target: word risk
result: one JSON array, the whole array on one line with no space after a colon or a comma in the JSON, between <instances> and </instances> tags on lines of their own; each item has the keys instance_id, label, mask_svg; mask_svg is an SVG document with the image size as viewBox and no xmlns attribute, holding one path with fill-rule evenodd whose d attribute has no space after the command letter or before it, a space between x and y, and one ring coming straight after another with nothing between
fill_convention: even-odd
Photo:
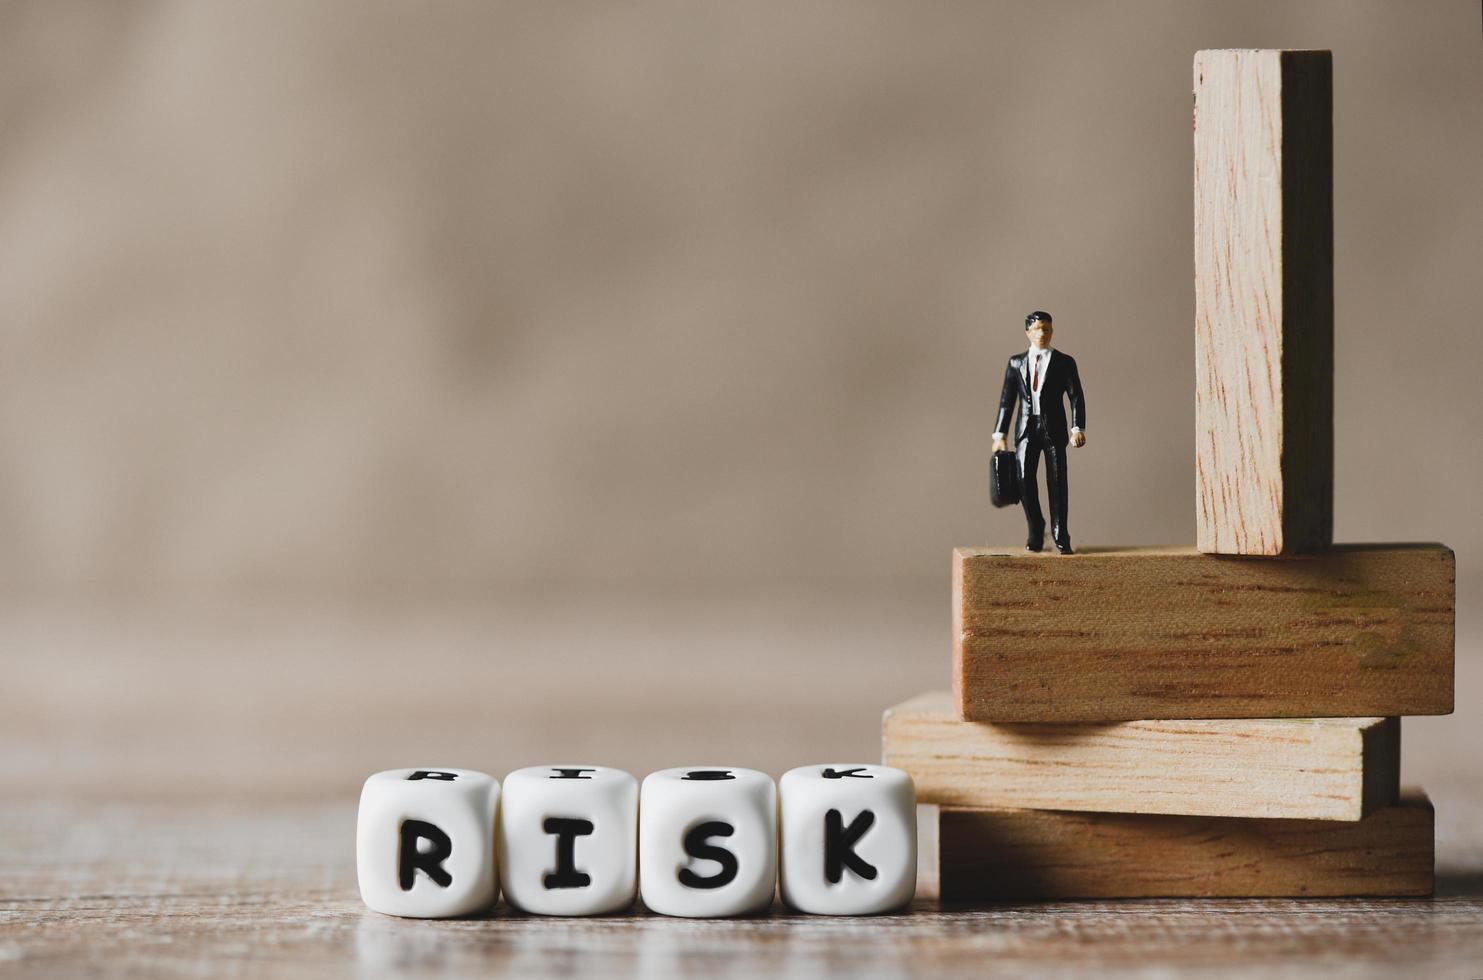
<instances>
[{"instance_id":1,"label":"word risk","mask_svg":"<svg viewBox=\"0 0 1483 980\"><path fill-rule=\"evenodd\" d=\"M357 831L357 872L362 899L373 910L402 917L441 918L477 915L493 906L501 894L512 908L540 915L580 916L620 913L639 899L656 913L689 917L740 916L768 909L780 881L783 901L801 912L830 915L866 915L904 908L914 897L917 862L915 795L911 777L901 770L877 765L816 765L792 769L776 783L764 773L742 768L704 767L665 769L638 780L622 770L598 766L530 767L509 774L502 785L487 773L458 769L397 769L367 778L361 795Z\"/></svg>"}]
</instances>

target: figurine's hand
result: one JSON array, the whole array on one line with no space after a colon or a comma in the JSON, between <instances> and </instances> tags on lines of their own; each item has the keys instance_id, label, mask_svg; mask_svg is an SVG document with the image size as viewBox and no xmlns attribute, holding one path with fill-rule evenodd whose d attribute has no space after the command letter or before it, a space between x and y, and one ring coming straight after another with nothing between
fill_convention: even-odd
<instances>
[{"instance_id":1,"label":"figurine's hand","mask_svg":"<svg viewBox=\"0 0 1483 980\"><path fill-rule=\"evenodd\" d=\"M991 452L1008 451L1007 436L999 436L993 440Z\"/></svg>"},{"instance_id":2,"label":"figurine's hand","mask_svg":"<svg viewBox=\"0 0 1483 980\"><path fill-rule=\"evenodd\" d=\"M1086 439L1084 432L1080 431L1075 431L1070 434L1071 445L1078 448L1085 445Z\"/></svg>"}]
</instances>

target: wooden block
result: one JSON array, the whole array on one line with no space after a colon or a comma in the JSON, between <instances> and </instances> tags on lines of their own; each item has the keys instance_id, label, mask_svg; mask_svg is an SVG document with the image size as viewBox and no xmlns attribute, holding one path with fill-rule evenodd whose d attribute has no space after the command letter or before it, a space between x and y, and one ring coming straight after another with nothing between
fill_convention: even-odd
<instances>
[{"instance_id":1,"label":"wooden block","mask_svg":"<svg viewBox=\"0 0 1483 980\"><path fill-rule=\"evenodd\" d=\"M1433 892L1434 822L1432 806L1423 794L1407 791L1400 803L1355 822L1091 813L1033 810L941 808L939 818L940 893L944 901L1182 897L1413 896Z\"/></svg>"},{"instance_id":2,"label":"wooden block","mask_svg":"<svg viewBox=\"0 0 1483 980\"><path fill-rule=\"evenodd\" d=\"M1260 560L1206 555L1185 547L1085 552L1068 556L1003 549L956 548L953 569L954 682L958 713L967 720L1006 722L1109 721L1180 718L1310 718L1447 714L1453 710L1454 555L1440 544L1341 546L1319 555Z\"/></svg>"},{"instance_id":3,"label":"wooden block","mask_svg":"<svg viewBox=\"0 0 1483 980\"><path fill-rule=\"evenodd\" d=\"M1329 51L1223 50L1198 52L1194 62L1194 193L1198 548L1203 552L1270 556L1323 549L1332 542L1334 349L1332 151L1332 59Z\"/></svg>"},{"instance_id":4,"label":"wooden block","mask_svg":"<svg viewBox=\"0 0 1483 980\"><path fill-rule=\"evenodd\" d=\"M1378 808L1395 804L1399 785L1400 724L1396 718L1134 721L1105 724L991 724L958 720L948 692L932 692L887 710L883 726L883 761L912 775L920 803L958 806L1356 821Z\"/></svg>"}]
</instances>

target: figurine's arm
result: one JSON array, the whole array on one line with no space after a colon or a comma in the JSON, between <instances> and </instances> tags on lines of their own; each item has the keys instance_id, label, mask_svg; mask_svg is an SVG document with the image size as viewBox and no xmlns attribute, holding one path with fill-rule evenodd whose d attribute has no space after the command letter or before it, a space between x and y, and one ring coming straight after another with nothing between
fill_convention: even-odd
<instances>
[{"instance_id":1,"label":"figurine's arm","mask_svg":"<svg viewBox=\"0 0 1483 980\"><path fill-rule=\"evenodd\" d=\"M1018 402L1018 389L1019 377L1011 358L1007 365L993 437L993 452L1003 451L1007 449L1007 432L1015 407Z\"/></svg>"},{"instance_id":2,"label":"figurine's arm","mask_svg":"<svg viewBox=\"0 0 1483 980\"><path fill-rule=\"evenodd\" d=\"M1085 399L1075 360L1070 358L1067 390L1072 410L1071 440L1073 445L1079 447L1085 443L1086 413Z\"/></svg>"}]
</instances>

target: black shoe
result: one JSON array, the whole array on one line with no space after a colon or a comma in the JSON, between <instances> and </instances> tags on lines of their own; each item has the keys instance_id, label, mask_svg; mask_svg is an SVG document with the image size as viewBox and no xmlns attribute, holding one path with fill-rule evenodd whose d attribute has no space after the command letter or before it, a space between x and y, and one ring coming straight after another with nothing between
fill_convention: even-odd
<instances>
[{"instance_id":1,"label":"black shoe","mask_svg":"<svg viewBox=\"0 0 1483 980\"><path fill-rule=\"evenodd\" d=\"M1026 551L1037 553L1043 550L1045 534L1044 527L1038 530L1031 530L1027 536Z\"/></svg>"},{"instance_id":2,"label":"black shoe","mask_svg":"<svg viewBox=\"0 0 1483 980\"><path fill-rule=\"evenodd\" d=\"M1025 550L1028 552L1038 553L1043 551L1043 543L1036 541L1031 541L1026 544Z\"/></svg>"},{"instance_id":3,"label":"black shoe","mask_svg":"<svg viewBox=\"0 0 1483 980\"><path fill-rule=\"evenodd\" d=\"M1057 550L1062 555L1071 555L1076 554L1069 542L1063 544L1057 543Z\"/></svg>"}]
</instances>

